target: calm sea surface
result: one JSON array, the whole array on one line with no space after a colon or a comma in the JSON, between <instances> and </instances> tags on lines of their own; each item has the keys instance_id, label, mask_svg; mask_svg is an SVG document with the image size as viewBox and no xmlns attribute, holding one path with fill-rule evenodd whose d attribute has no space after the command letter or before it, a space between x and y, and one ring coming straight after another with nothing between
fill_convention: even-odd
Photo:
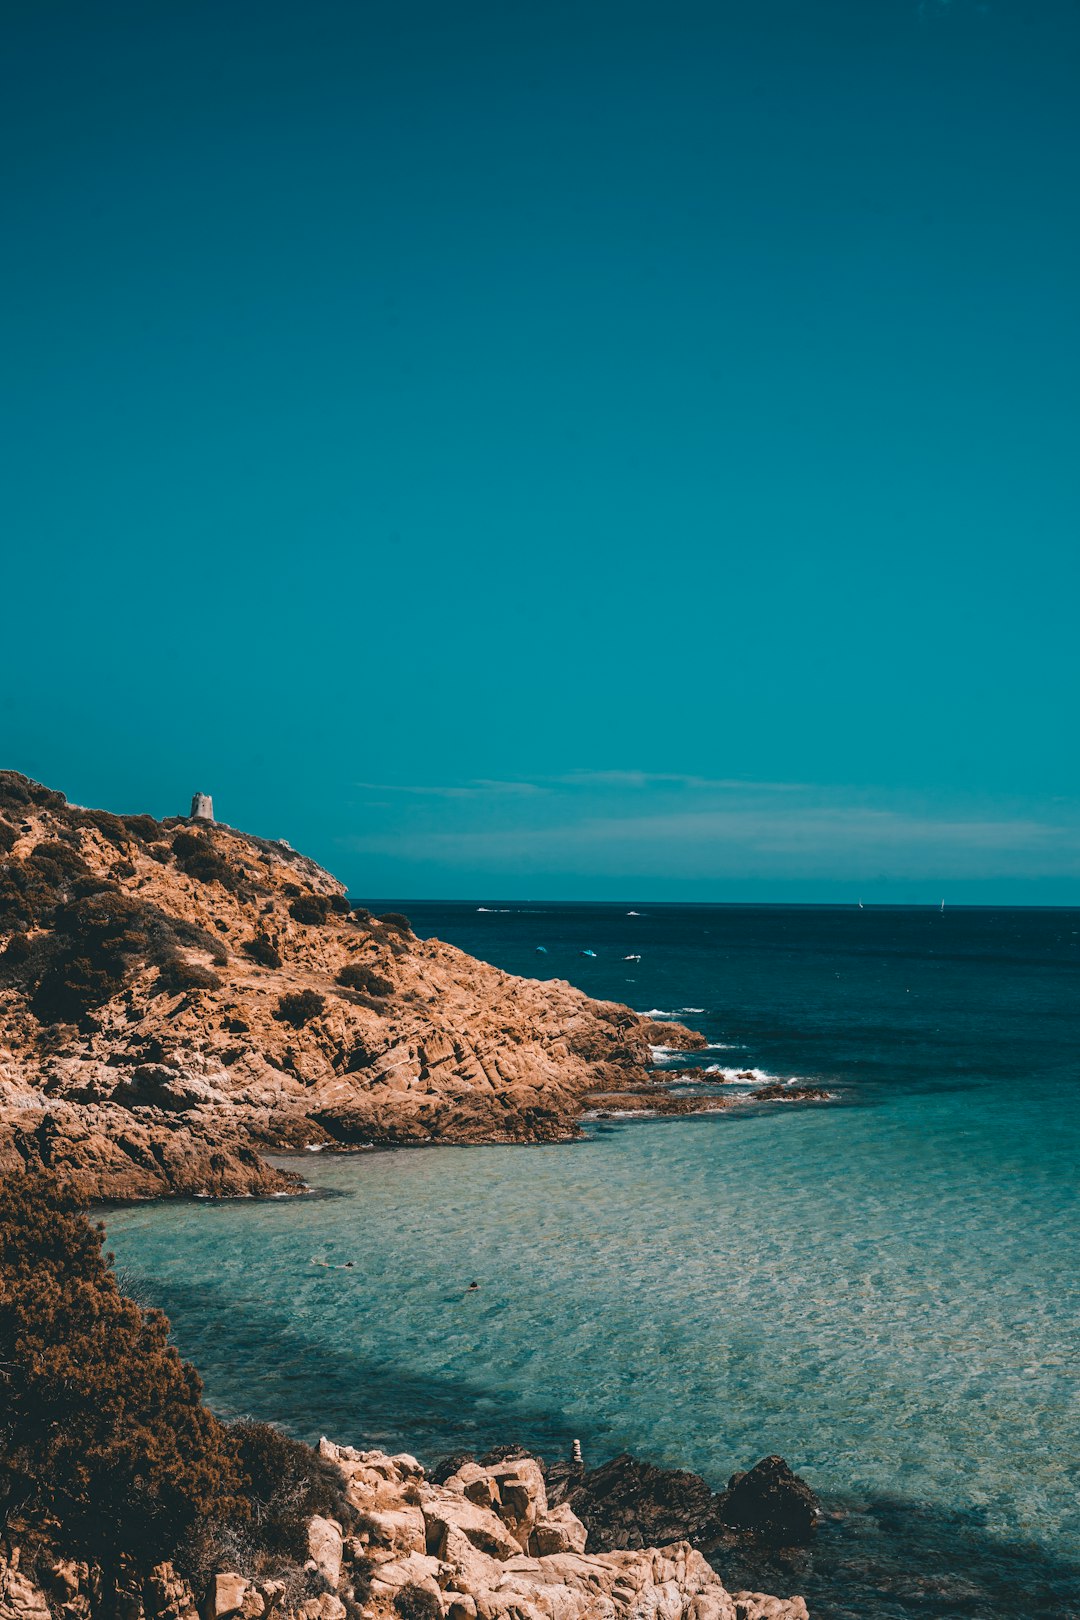
<instances>
[{"instance_id":1,"label":"calm sea surface","mask_svg":"<svg viewBox=\"0 0 1080 1620\"><path fill-rule=\"evenodd\" d=\"M568 979L595 995L682 1018L714 1044L699 1060L826 1084L836 1102L809 1106L745 1103L723 1116L596 1123L583 1144L303 1156L302 1170L327 1196L301 1201L142 1207L108 1213L109 1244L141 1295L168 1310L179 1349L198 1366L217 1410L275 1419L302 1435L414 1450L425 1459L518 1437L551 1457L578 1435L592 1464L622 1449L701 1472L716 1484L768 1452L781 1452L835 1511L812 1554L774 1572L773 1590L804 1590L820 1620L1080 1616L1080 1387L1077 1170L1080 1153L1080 911L1046 910L730 907L553 905L504 909L399 903L417 926L516 973Z\"/></svg>"}]
</instances>

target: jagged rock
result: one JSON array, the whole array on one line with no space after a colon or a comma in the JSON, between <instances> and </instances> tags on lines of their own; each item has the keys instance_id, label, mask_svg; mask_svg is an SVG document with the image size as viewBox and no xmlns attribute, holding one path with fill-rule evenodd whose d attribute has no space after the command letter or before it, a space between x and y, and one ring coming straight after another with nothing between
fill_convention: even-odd
<instances>
[{"instance_id":1,"label":"jagged rock","mask_svg":"<svg viewBox=\"0 0 1080 1620\"><path fill-rule=\"evenodd\" d=\"M353 1539L356 1544L354 1556L362 1556L369 1547L385 1548L397 1553L426 1552L426 1527L423 1513L418 1506L405 1505L397 1509L368 1509L365 1514L362 1534Z\"/></svg>"},{"instance_id":2,"label":"jagged rock","mask_svg":"<svg viewBox=\"0 0 1080 1620\"><path fill-rule=\"evenodd\" d=\"M350 1496L362 1515L358 1549L367 1556L371 1587L371 1614L391 1617L394 1597L407 1586L418 1586L440 1600L443 1620L807 1620L801 1599L780 1600L749 1593L740 1594L741 1610L704 1557L681 1538L668 1546L585 1554L585 1528L565 1502L549 1508L540 1462L515 1449L514 1457L488 1464L459 1460L440 1486L406 1473L396 1460L375 1452L359 1453L322 1441L320 1451L347 1471ZM397 1523L415 1506L426 1527L426 1550L404 1551ZM532 1515L528 1554L522 1550L510 1526L519 1534Z\"/></svg>"},{"instance_id":3,"label":"jagged rock","mask_svg":"<svg viewBox=\"0 0 1080 1620\"><path fill-rule=\"evenodd\" d=\"M748 1531L775 1545L804 1545L810 1540L819 1515L817 1500L807 1483L794 1473L781 1456L768 1456L748 1471L731 1476L728 1488L717 1500L717 1516L723 1523L736 1529Z\"/></svg>"},{"instance_id":4,"label":"jagged rock","mask_svg":"<svg viewBox=\"0 0 1080 1620\"><path fill-rule=\"evenodd\" d=\"M304 1601L292 1613L300 1620L345 1620L347 1612L345 1605L337 1595L332 1593L325 1593Z\"/></svg>"},{"instance_id":5,"label":"jagged rock","mask_svg":"<svg viewBox=\"0 0 1080 1620\"><path fill-rule=\"evenodd\" d=\"M475 1505L462 1494L447 1487L431 1487L421 1504L425 1523L427 1551L438 1558L446 1557L447 1536L451 1529L461 1532L472 1545L492 1557L503 1560L513 1557L522 1551L519 1543L496 1513Z\"/></svg>"},{"instance_id":6,"label":"jagged rock","mask_svg":"<svg viewBox=\"0 0 1080 1620\"><path fill-rule=\"evenodd\" d=\"M198 1609L191 1586L184 1578L178 1575L171 1563L166 1562L155 1566L144 1584L144 1603L148 1613L154 1616L154 1620L198 1620Z\"/></svg>"}]
</instances>

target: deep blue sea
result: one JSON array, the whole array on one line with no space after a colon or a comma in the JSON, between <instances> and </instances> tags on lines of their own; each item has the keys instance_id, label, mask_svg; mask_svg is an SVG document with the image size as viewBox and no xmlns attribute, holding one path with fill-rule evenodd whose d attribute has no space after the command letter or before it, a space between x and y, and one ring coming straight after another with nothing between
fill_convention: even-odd
<instances>
[{"instance_id":1,"label":"deep blue sea","mask_svg":"<svg viewBox=\"0 0 1080 1620\"><path fill-rule=\"evenodd\" d=\"M176 1344L199 1367L217 1409L275 1419L305 1436L415 1450L424 1460L517 1437L552 1457L580 1436L589 1464L623 1449L724 1482L731 1471L777 1451L810 1480L831 1513L813 1552L771 1572L773 1590L805 1592L816 1620L894 1620L948 1615L970 1620L1058 1620L1080 1614L1080 1381L1077 1170L1080 1148L1080 911L752 906L386 904L417 926L517 974L566 978L591 993L697 1026L712 1045L698 1061L824 1084L837 1100L815 1105L755 1103L748 1087L738 1109L690 1119L597 1121L581 1144L303 1156L302 1170L326 1196L300 1201L140 1207L108 1213L109 1240L128 1279L172 1317Z\"/></svg>"}]
</instances>

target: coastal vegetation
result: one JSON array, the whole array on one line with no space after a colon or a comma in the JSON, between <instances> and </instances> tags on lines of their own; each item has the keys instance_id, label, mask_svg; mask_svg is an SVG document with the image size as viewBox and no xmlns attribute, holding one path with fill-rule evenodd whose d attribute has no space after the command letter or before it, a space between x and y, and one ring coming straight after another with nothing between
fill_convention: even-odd
<instances>
[{"instance_id":1,"label":"coastal vegetation","mask_svg":"<svg viewBox=\"0 0 1080 1620\"><path fill-rule=\"evenodd\" d=\"M44 1568L52 1555L95 1562L108 1583L128 1564L146 1571L164 1559L196 1581L226 1563L248 1578L287 1577L293 1588L307 1587L308 1525L313 1515L331 1515L346 1527L355 1518L339 1471L310 1448L262 1422L223 1423L203 1404L201 1379L169 1343L166 1317L124 1295L103 1249L104 1228L93 1225L55 1178L23 1172L0 1180L0 1532Z\"/></svg>"}]
</instances>

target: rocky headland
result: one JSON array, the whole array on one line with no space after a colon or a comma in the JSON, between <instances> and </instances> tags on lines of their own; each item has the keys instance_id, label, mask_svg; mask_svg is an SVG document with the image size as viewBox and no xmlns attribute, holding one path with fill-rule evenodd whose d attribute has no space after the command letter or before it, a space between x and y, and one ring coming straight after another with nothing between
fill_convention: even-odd
<instances>
[{"instance_id":1,"label":"rocky headland","mask_svg":"<svg viewBox=\"0 0 1080 1620\"><path fill-rule=\"evenodd\" d=\"M660 1098L650 1076L651 1045L693 1049L705 1043L697 1033L592 999L563 981L536 982L509 975L439 940L420 940L400 915L377 917L351 904L336 878L287 846L203 820L113 814L71 806L61 794L9 771L0 780L0 1170L25 1164L57 1173L87 1199L136 1199L174 1194L247 1195L298 1191L300 1178L265 1161L264 1152L323 1146L536 1142L573 1138L594 1099L653 1095L652 1109L686 1110L685 1101Z\"/></svg>"}]
</instances>

